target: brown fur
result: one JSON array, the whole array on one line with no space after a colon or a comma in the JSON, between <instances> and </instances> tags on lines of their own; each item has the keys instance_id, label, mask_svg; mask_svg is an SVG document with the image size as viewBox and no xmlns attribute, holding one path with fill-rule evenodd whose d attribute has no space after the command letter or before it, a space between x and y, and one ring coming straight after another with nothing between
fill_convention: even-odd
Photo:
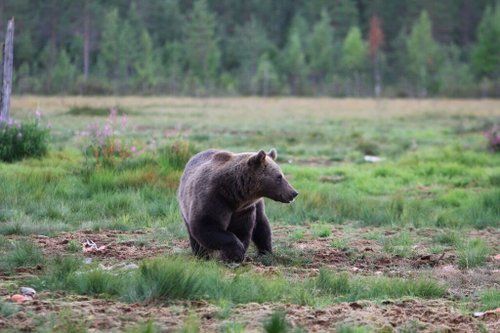
<instances>
[{"instance_id":1,"label":"brown fur","mask_svg":"<svg viewBox=\"0 0 500 333\"><path fill-rule=\"evenodd\" d=\"M229 261L242 261L251 239L261 253L272 252L271 239L271 232L265 211L263 197L278 201L288 203L292 201L298 193L285 179L280 168L274 161L277 152L273 150L267 155L263 150L256 153L245 153L235 154L225 151L207 150L192 157L187 164L181 179L178 195L181 212L189 233L191 245L196 255L206 256L209 251L220 250L223 259Z\"/></svg>"}]
</instances>

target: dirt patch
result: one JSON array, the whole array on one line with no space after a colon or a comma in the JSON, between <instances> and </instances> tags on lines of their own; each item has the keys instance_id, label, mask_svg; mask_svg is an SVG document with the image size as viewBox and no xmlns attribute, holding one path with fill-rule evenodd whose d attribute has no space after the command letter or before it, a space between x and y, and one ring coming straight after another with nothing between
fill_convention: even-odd
<instances>
[{"instance_id":1,"label":"dirt patch","mask_svg":"<svg viewBox=\"0 0 500 333\"><path fill-rule=\"evenodd\" d=\"M52 256L59 254L66 254L71 252L68 245L71 242L81 244L88 240L92 241L99 246L104 246L105 250L85 253L85 256L92 257L97 257L103 260L116 260L120 261L127 260L137 260L151 258L161 255L168 254L173 254L188 248L188 240L178 240L160 241L147 237L147 232L143 231L127 232L112 230L105 231L100 233L85 230L83 231L67 232L61 233L54 237L37 236L33 236L33 241L43 250L45 254ZM83 251L78 250L77 253L83 253Z\"/></svg>"},{"instance_id":2,"label":"dirt patch","mask_svg":"<svg viewBox=\"0 0 500 333\"><path fill-rule=\"evenodd\" d=\"M288 321L293 327L301 327L310 332L334 331L339 325L349 325L366 326L376 329L384 328L389 331L407 328L413 328L423 332L445 331L462 332L478 331L480 325L484 325L491 332L500 330L500 322L495 315L478 319L469 314L458 311L450 301L430 300L420 300L386 301L379 304L368 302L342 303L322 308L315 308L290 304L263 304L251 303L235 306L223 318L217 306L204 302L177 302L169 304L130 304L112 300L92 299L84 296L70 297L59 295L58 299L48 298L48 296L58 296L41 293L40 299L27 302L20 306L20 311L8 318L0 318L0 329L12 329L29 331L41 326L50 325L50 320L66 323L66 325L83 325L91 331L120 330L151 319L161 330L170 331L180 328L188 318L195 318L204 332L216 332L229 323L240 323L249 332L262 332L262 322L268 318L270 314L279 309L284 310Z\"/></svg>"}]
</instances>

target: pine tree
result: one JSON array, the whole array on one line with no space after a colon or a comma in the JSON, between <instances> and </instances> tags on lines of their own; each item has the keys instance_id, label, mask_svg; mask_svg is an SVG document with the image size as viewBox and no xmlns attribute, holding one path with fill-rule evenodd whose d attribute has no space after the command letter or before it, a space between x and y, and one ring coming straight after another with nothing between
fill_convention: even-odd
<instances>
[{"instance_id":1,"label":"pine tree","mask_svg":"<svg viewBox=\"0 0 500 333\"><path fill-rule=\"evenodd\" d=\"M158 73L159 67L157 58L150 35L148 34L147 30L144 29L141 35L140 40L139 46L140 52L137 58L134 63L134 68L137 78L136 78L139 88L144 92L150 92L157 82Z\"/></svg>"},{"instance_id":2,"label":"pine tree","mask_svg":"<svg viewBox=\"0 0 500 333\"><path fill-rule=\"evenodd\" d=\"M281 55L281 64L282 70L288 81L291 91L293 95L305 93L305 81L308 71L304 52L304 48L301 39L301 32L300 25L298 24L292 26L286 46ZM295 22L300 22L300 19L296 19Z\"/></svg>"},{"instance_id":3,"label":"pine tree","mask_svg":"<svg viewBox=\"0 0 500 333\"><path fill-rule=\"evenodd\" d=\"M331 11L332 20L335 28L340 38L344 38L347 34L352 26L357 26L359 23L359 13L355 1L349 0L338 0L334 2L333 7Z\"/></svg>"},{"instance_id":4,"label":"pine tree","mask_svg":"<svg viewBox=\"0 0 500 333\"><path fill-rule=\"evenodd\" d=\"M367 54L367 48L366 43L362 40L361 31L357 26L352 26L342 44L342 53L341 64L346 74L352 73L354 81L354 86L357 94L361 94L361 75L366 66ZM351 90L349 94L354 93Z\"/></svg>"},{"instance_id":5,"label":"pine tree","mask_svg":"<svg viewBox=\"0 0 500 333\"><path fill-rule=\"evenodd\" d=\"M431 76L436 70L438 59L439 45L433 40L431 22L426 11L422 11L420 16L413 26L410 34L406 42L406 48L408 60L408 69L413 76L416 84L419 95L424 97L427 96L429 87L431 83Z\"/></svg>"},{"instance_id":6,"label":"pine tree","mask_svg":"<svg viewBox=\"0 0 500 333\"><path fill-rule=\"evenodd\" d=\"M184 76L183 73L185 61L184 49L182 43L175 41L173 42L165 44L163 52L163 65L165 69L166 77L167 89L167 93L172 94L176 94L180 93L182 88L184 84L183 79Z\"/></svg>"},{"instance_id":7,"label":"pine tree","mask_svg":"<svg viewBox=\"0 0 500 333\"><path fill-rule=\"evenodd\" d=\"M260 58L255 76L252 79L252 83L253 89L255 94L266 96L278 93L279 89L279 78L275 68L272 62L271 62L267 53L264 53Z\"/></svg>"},{"instance_id":8,"label":"pine tree","mask_svg":"<svg viewBox=\"0 0 500 333\"><path fill-rule=\"evenodd\" d=\"M333 69L334 55L334 31L331 25L331 19L326 10L323 10L321 14L321 18L319 22L314 25L307 51L307 55L309 60L310 71L313 79L317 83L332 73Z\"/></svg>"},{"instance_id":9,"label":"pine tree","mask_svg":"<svg viewBox=\"0 0 500 333\"><path fill-rule=\"evenodd\" d=\"M498 78L500 75L500 5L497 5L495 8L487 7L477 31L477 43L474 48L472 56L472 62L473 68L478 77Z\"/></svg>"},{"instance_id":10,"label":"pine tree","mask_svg":"<svg viewBox=\"0 0 500 333\"><path fill-rule=\"evenodd\" d=\"M115 7L105 15L100 47L99 61L100 63L100 74L112 79L118 79L118 62L120 62L119 37L120 31L118 11ZM106 69L106 73L101 72Z\"/></svg>"},{"instance_id":11,"label":"pine tree","mask_svg":"<svg viewBox=\"0 0 500 333\"><path fill-rule=\"evenodd\" d=\"M235 64L238 68L240 92L247 93L251 92L251 79L256 74L259 63L263 54L271 51L273 47L267 36L265 31L260 23L256 19L252 18L242 26L236 27L234 36L229 41L226 50L226 54L227 62Z\"/></svg>"},{"instance_id":12,"label":"pine tree","mask_svg":"<svg viewBox=\"0 0 500 333\"><path fill-rule=\"evenodd\" d=\"M63 93L67 93L71 91L75 84L77 69L72 63L67 53L64 49L59 52L55 66L51 69L52 75L52 86L53 92Z\"/></svg>"},{"instance_id":13,"label":"pine tree","mask_svg":"<svg viewBox=\"0 0 500 333\"><path fill-rule=\"evenodd\" d=\"M185 52L188 67L195 80L200 80L205 86L213 84L216 80L216 76L220 63L220 52L215 29L216 27L215 16L209 10L206 0L199 0L194 3L193 9L190 15L190 20L187 25L186 29Z\"/></svg>"}]
</instances>

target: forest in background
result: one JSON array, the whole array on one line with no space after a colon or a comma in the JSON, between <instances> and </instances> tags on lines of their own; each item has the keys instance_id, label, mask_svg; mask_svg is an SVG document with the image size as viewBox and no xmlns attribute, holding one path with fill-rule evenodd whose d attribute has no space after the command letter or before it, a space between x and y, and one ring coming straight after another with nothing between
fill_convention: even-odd
<instances>
[{"instance_id":1,"label":"forest in background","mask_svg":"<svg viewBox=\"0 0 500 333\"><path fill-rule=\"evenodd\" d=\"M206 96L211 95L264 95L425 97L430 96L465 97L500 97L500 4L494 0L271 0L267 1L253 0L151 0L145 1L123 0L0 0L0 38L4 35L7 20L15 16L15 73L14 94L146 94Z\"/></svg>"}]
</instances>

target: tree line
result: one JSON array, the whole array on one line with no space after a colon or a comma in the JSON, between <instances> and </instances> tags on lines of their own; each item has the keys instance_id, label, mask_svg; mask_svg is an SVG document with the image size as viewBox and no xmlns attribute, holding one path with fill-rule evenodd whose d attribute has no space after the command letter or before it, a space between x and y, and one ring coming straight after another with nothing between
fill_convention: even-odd
<instances>
[{"instance_id":1,"label":"tree line","mask_svg":"<svg viewBox=\"0 0 500 333\"><path fill-rule=\"evenodd\" d=\"M448 96L453 97L500 96L500 4L494 0L246 0L147 0L0 0L0 30L3 35L7 19L14 16L16 21L14 93L69 94L161 94L184 95L266 95L357 96Z\"/></svg>"}]
</instances>

